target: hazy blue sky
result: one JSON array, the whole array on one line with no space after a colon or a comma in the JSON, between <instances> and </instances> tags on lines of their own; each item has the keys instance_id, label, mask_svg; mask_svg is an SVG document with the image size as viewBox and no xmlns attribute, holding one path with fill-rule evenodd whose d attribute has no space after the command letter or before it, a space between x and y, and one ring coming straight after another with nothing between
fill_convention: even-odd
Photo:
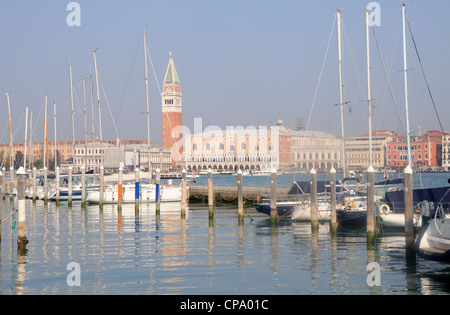
<instances>
[{"instance_id":1,"label":"hazy blue sky","mask_svg":"<svg viewBox=\"0 0 450 315\"><path fill-rule=\"evenodd\" d=\"M53 101L57 101L58 139L71 139L69 59L72 65L75 94L76 124L77 139L83 139L83 97L81 80L94 71L93 49L97 49L97 58L101 84L106 92L107 103L101 90L103 139L116 139L111 114L115 118L120 139L146 139L146 112L142 28L146 25L148 49L161 87L171 51L181 80L183 97L183 124L193 130L194 117L203 117L203 127L214 125L222 127L256 125L259 117L262 125L274 124L280 115L285 124L293 128L300 116L307 122L311 111L310 129L340 134L338 108L330 105L339 102L335 10L342 9L344 25L344 80L346 108L346 135L353 136L367 132L366 82L364 8L371 1L347 0L302 1L298 0L201 0L127 1L81 0L81 27L69 27L66 22L68 1L59 0L23 1L3 0L0 10L0 142L8 142L6 92L11 95L14 129L18 128L14 142L23 141L24 110L27 105L34 112L35 140L43 140L43 96L48 93L51 139L53 139ZM425 70L445 131L450 131L448 97L449 84L450 22L450 0L414 0L407 2L407 12ZM375 31L403 122L404 110L401 38L401 0L380 0L381 24ZM411 41L408 35L411 130L440 129ZM373 35L371 35L372 91L375 105L374 128L401 131L394 104L388 90ZM152 142L161 143L161 97L152 69L149 63L151 126ZM90 133L90 97L88 93L88 129ZM326 47L334 24L333 32L326 60ZM324 70L318 87L320 71L324 61ZM311 110L317 86L317 97Z\"/></svg>"}]
</instances>

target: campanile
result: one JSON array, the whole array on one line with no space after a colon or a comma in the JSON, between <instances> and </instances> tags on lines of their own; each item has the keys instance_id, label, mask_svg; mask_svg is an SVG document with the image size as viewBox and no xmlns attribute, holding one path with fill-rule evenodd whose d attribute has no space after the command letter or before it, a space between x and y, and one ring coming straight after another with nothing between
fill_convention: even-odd
<instances>
[{"instance_id":1,"label":"campanile","mask_svg":"<svg viewBox=\"0 0 450 315\"><path fill-rule=\"evenodd\" d=\"M162 104L162 149L171 151L172 163L173 168L177 163L181 163L183 150L182 143L182 134L181 130L182 124L182 94L180 88L180 82L174 63L171 51L170 58L163 83Z\"/></svg>"}]
</instances>

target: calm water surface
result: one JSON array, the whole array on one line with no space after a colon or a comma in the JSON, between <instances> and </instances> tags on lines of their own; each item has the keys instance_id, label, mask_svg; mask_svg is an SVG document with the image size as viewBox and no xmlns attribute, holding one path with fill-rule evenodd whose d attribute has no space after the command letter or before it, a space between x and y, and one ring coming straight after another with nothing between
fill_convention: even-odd
<instances>
[{"instance_id":1,"label":"calm water surface","mask_svg":"<svg viewBox=\"0 0 450 315\"><path fill-rule=\"evenodd\" d=\"M283 219L276 227L271 226L268 218L249 208L243 224L239 225L237 219L237 209L233 206L215 208L214 220L209 220L207 207L191 204L186 219L180 219L179 204L165 204L160 216L155 216L154 205L142 205L140 211L136 213L133 205L127 206L119 213L116 206L104 206L103 212L96 206L88 206L84 211L76 201L71 209L64 203L57 209L52 201L45 208L41 200L34 205L27 199L27 235L29 243L25 252L17 251L17 229L8 199L0 202L1 227L0 278L0 295L23 294L180 294L208 295L231 294L235 295L345 294L450 294L450 264L431 262L420 259L414 264L407 263L405 256L405 242L402 233L379 235L373 249L367 249L365 232L351 231L340 231L336 238L332 238L327 224L321 226L318 234L311 235L310 223L295 223ZM370 287L367 283L367 264L374 261L381 266L381 286ZM68 286L67 279L71 271L66 269L70 262L79 263L81 270L81 286Z\"/></svg>"}]
</instances>

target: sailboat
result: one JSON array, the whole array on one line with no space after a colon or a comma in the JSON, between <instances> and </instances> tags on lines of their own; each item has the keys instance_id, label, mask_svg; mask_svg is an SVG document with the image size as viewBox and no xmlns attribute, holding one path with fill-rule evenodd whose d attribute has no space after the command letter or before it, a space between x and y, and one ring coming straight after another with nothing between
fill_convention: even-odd
<instances>
[{"instance_id":1,"label":"sailboat","mask_svg":"<svg viewBox=\"0 0 450 315\"><path fill-rule=\"evenodd\" d=\"M435 188L422 188L413 190L413 202L416 206L412 209L404 209L404 190L402 189L384 192L384 197L379 199L379 210L380 222L383 228L392 229L405 229L405 211L414 211L414 224L417 226L423 225L422 222L420 204L428 204L428 202L434 203L442 205L446 205L444 210L449 210L448 206L450 203L450 191L449 187L439 187ZM408 152L408 164L412 166L410 149L411 151L409 124L408 88L407 71L406 42L406 21L405 4L402 8L403 24L403 28L404 80L405 103L406 113L407 142ZM347 216L343 216L341 210L340 223L356 222L362 225L366 223L366 211L362 206L359 213L353 211L354 220L352 221L347 211ZM338 218L340 213L338 209ZM348 221L343 221L348 218Z\"/></svg>"},{"instance_id":2,"label":"sailboat","mask_svg":"<svg viewBox=\"0 0 450 315\"><path fill-rule=\"evenodd\" d=\"M404 197L404 190L385 192L385 200L391 204L393 209L390 209L387 203L384 204L385 208L380 211L381 220L383 227L394 227L405 228L405 211L414 211L415 226L422 226L423 231L427 229L427 225L420 214L426 212L429 205L437 204L437 208L442 209L442 217L445 220L444 212L449 210L448 206L450 203L450 187L438 187L434 188L422 188L413 190L413 204L416 205L414 209L404 209L403 203ZM411 166L411 149L409 133L408 102L407 60L406 51L406 17L405 4L403 4L402 9L403 31L404 76L406 116L408 152L408 162ZM434 234L435 230L431 227L430 235ZM431 205L431 211L434 211L434 207ZM426 233L422 233L423 238ZM450 239L449 234L446 238ZM437 226L436 220L434 226Z\"/></svg>"},{"instance_id":3,"label":"sailboat","mask_svg":"<svg viewBox=\"0 0 450 315\"><path fill-rule=\"evenodd\" d=\"M341 131L342 143L341 152L343 164L342 165L344 179L338 183L337 187L340 187L340 191L336 192L337 204L342 205L341 214L346 216L349 210L353 217L353 213L366 210L366 193L360 189L359 180L353 177L347 177L345 146L344 113L344 106L346 102L344 102L342 66L342 51L341 46L342 42L341 37L341 24L342 14L340 10L336 10L337 23L338 45L339 86L340 96L339 102L340 108ZM279 216L289 216L292 220L301 221L311 221L311 203L309 198L297 196L297 200L291 201L285 201L277 202L277 208ZM331 202L329 194L326 193L326 184L320 185L318 182L318 186L324 186L318 189L318 198L317 202L318 208L319 220L324 221L331 221ZM254 205L256 210L265 214L270 215L270 204L265 200ZM350 185L348 181L356 180L356 183ZM299 183L294 182L294 185L299 185Z\"/></svg>"},{"instance_id":4,"label":"sailboat","mask_svg":"<svg viewBox=\"0 0 450 315\"><path fill-rule=\"evenodd\" d=\"M422 217L423 221L423 227L415 243L414 248L416 252L420 257L431 260L444 261L450 261L450 219L443 210L442 205L438 206L437 209L429 208L429 203L426 203L427 207L423 207L424 209Z\"/></svg>"}]
</instances>

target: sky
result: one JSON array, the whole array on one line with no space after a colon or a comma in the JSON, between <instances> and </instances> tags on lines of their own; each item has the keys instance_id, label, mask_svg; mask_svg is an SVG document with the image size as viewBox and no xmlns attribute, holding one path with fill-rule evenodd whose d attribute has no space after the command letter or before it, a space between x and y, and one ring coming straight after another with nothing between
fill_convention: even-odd
<instances>
[{"instance_id":1,"label":"sky","mask_svg":"<svg viewBox=\"0 0 450 315\"><path fill-rule=\"evenodd\" d=\"M364 8L371 1L351 0L196 0L132 1L78 0L80 11L66 10L70 1L58 0L2 0L0 11L0 143L9 142L8 108L5 93L10 95L14 137L14 142L24 142L25 106L33 113L33 140L42 141L44 133L44 98L48 95L49 139L53 141L53 103L57 113L57 140L72 140L69 62L72 68L73 80L76 140L84 139L84 98L87 105L87 133L91 136L91 86L88 78L85 99L81 81L93 74L95 117L95 136L99 136L99 128L93 51L95 48L98 67L103 139L146 139L147 133L143 34L142 29L146 29L149 58L149 76L151 141L161 145L161 96L160 91L171 52L179 75L183 97L183 125L194 131L194 118L202 118L203 129L212 124L224 129L228 126L274 125L280 116L286 127L295 128L300 118L308 129L340 135L340 123L339 98L336 10L341 10L343 18L343 68L345 136L357 136L368 132L366 49ZM410 128L413 135L429 130L441 128L427 88L426 77L444 130L450 131L448 98L450 42L450 0L413 0L406 2L406 10L425 74L424 78L409 31L407 37ZM378 44L378 50L371 27L370 38L371 87L373 103L373 128L405 132L405 112L401 23L401 0L379 0L380 25L373 27ZM80 26L68 26L67 17L79 11Z\"/></svg>"}]
</instances>

